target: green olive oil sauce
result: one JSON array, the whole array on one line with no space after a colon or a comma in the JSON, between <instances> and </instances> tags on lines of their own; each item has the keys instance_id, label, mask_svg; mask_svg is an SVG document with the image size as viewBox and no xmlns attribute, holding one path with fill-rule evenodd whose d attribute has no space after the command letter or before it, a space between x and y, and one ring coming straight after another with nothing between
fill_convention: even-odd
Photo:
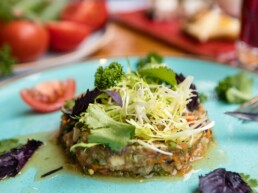
<instances>
[{"instance_id":1,"label":"green olive oil sauce","mask_svg":"<svg viewBox=\"0 0 258 193\"><path fill-rule=\"evenodd\" d=\"M225 153L219 146L216 142L212 142L207 153L203 158L192 163L193 170L184 176L170 176L160 177L140 178L118 177L103 176L97 175L89 176L82 173L79 167L75 164L71 162L65 154L63 149L57 143L53 142L55 139L53 132L44 132L40 133L37 133L26 136L18 137L19 141L25 143L29 139L34 139L42 141L45 144L39 148L25 166L20 173L26 172L26 169L32 168L36 168L37 172L34 180L44 180L45 178L52 177L56 175L60 175L62 173L69 173L72 175L78 175L85 178L89 178L113 183L140 183L152 181L180 181L185 180L191 176L191 174L199 171L202 169L214 169L221 165L225 164L227 161L227 157ZM61 167L63 167L61 170L42 178L42 175Z\"/></svg>"},{"instance_id":2,"label":"green olive oil sauce","mask_svg":"<svg viewBox=\"0 0 258 193\"><path fill-rule=\"evenodd\" d=\"M44 143L33 155L22 170L21 172L25 172L27 168L36 168L37 172L35 177L35 181L36 180L42 179L41 176L53 170L61 167L61 166L65 168L65 166L68 162L69 161L62 151L61 147L52 141L53 137L54 134L50 132L44 132L40 133L37 133L29 135L23 137L18 137L19 141L26 143L27 139L34 139L42 141ZM51 176L58 174L58 172L48 175Z\"/></svg>"},{"instance_id":3,"label":"green olive oil sauce","mask_svg":"<svg viewBox=\"0 0 258 193\"><path fill-rule=\"evenodd\" d=\"M194 170L209 169L214 169L218 167L227 163L228 162L228 158L226 153L219 145L216 141L212 141L209 146L209 148L207 152L205 154L202 159L195 161L192 164Z\"/></svg>"}]
</instances>

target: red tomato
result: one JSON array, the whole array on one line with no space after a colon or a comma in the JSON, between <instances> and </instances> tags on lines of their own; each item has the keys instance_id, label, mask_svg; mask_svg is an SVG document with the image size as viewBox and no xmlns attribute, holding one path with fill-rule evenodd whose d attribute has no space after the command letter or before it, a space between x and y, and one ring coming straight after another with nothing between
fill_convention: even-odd
<instances>
[{"instance_id":1,"label":"red tomato","mask_svg":"<svg viewBox=\"0 0 258 193\"><path fill-rule=\"evenodd\" d=\"M34 88L30 89L25 89L21 90L20 94L25 103L26 103L33 109L39 112L50 112L58 110L64 105L65 100L70 100L74 97L76 88L76 83L74 79L68 79L64 81L62 81L54 80L41 83L35 86Z\"/></svg>"},{"instance_id":2,"label":"red tomato","mask_svg":"<svg viewBox=\"0 0 258 193\"><path fill-rule=\"evenodd\" d=\"M67 5L63 11L61 13L61 19L64 20L75 22L89 26L92 30L95 30L103 26L106 22L108 18L108 12L106 7L105 0L84 0L77 2L73 2Z\"/></svg>"},{"instance_id":3,"label":"red tomato","mask_svg":"<svg viewBox=\"0 0 258 193\"><path fill-rule=\"evenodd\" d=\"M12 55L16 58L18 62L27 62L32 61L36 59L45 53L48 48L48 34L45 28L41 25L37 23L31 21L25 20L17 20L13 21L4 23L2 22L1 24L0 35L0 48L1 46L2 48L3 44L8 44L10 46Z\"/></svg>"},{"instance_id":4,"label":"red tomato","mask_svg":"<svg viewBox=\"0 0 258 193\"><path fill-rule=\"evenodd\" d=\"M58 21L56 22L52 22L47 24L46 26L48 30L50 39L50 47L52 50L59 51L71 51L75 49L89 34L90 33L90 29L85 26L71 22L65 21Z\"/></svg>"}]
</instances>

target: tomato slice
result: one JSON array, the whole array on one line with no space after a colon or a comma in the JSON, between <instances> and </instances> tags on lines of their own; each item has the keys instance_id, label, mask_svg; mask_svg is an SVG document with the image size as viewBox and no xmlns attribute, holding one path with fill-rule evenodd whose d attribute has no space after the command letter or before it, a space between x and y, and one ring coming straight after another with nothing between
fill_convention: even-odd
<instances>
[{"instance_id":1,"label":"tomato slice","mask_svg":"<svg viewBox=\"0 0 258 193\"><path fill-rule=\"evenodd\" d=\"M64 105L65 101L66 100L70 100L74 97L76 89L76 83L74 79L68 79L64 81L62 81L54 80L41 83L30 89L25 89L21 90L20 94L24 102L28 104L31 108L39 112L44 112L42 113L50 112L58 110Z\"/></svg>"},{"instance_id":2,"label":"tomato slice","mask_svg":"<svg viewBox=\"0 0 258 193\"><path fill-rule=\"evenodd\" d=\"M90 27L93 30L95 30L102 27L106 22L108 18L108 13L107 8L105 2L105 0L83 0L81 1L76 1L68 4L60 14L60 18L63 20L70 21L78 23L83 24Z\"/></svg>"},{"instance_id":3,"label":"tomato slice","mask_svg":"<svg viewBox=\"0 0 258 193\"><path fill-rule=\"evenodd\" d=\"M75 49L76 49L83 40L85 40L90 33L90 29L87 27L83 25L67 21L57 21L55 22L51 22L46 25L47 29L49 33L50 41L50 47L52 50L59 51L71 51Z\"/></svg>"}]
</instances>

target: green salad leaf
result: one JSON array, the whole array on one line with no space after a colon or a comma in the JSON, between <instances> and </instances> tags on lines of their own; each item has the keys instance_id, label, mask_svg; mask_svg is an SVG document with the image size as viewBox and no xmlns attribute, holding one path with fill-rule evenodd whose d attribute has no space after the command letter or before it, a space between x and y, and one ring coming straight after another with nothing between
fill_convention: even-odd
<instances>
[{"instance_id":1,"label":"green salad leaf","mask_svg":"<svg viewBox=\"0 0 258 193\"><path fill-rule=\"evenodd\" d=\"M87 110L87 113L85 117L81 117L80 122L82 122L87 125L90 129L90 134L88 138L89 143L97 143L101 144L106 145L111 148L111 150L115 151L119 151L122 148L127 145L129 140L134 137L135 127L129 124L116 121L109 116L108 115L108 114L103 111L100 106L90 104Z\"/></svg>"},{"instance_id":2,"label":"green salad leaf","mask_svg":"<svg viewBox=\"0 0 258 193\"><path fill-rule=\"evenodd\" d=\"M172 87L173 87L178 84L177 83L176 79L176 75L173 70L167 67L167 65L163 64L163 57L158 54L154 52L150 52L146 57L139 59L139 60L137 64L137 72L140 76L144 77L147 82L150 83L155 83L160 84L164 83L169 85Z\"/></svg>"},{"instance_id":3,"label":"green salad leaf","mask_svg":"<svg viewBox=\"0 0 258 193\"><path fill-rule=\"evenodd\" d=\"M158 79L159 82L164 82L170 85L172 86L170 87L174 87L177 85L176 76L175 72L171 69L170 69L166 66L162 65L158 65L152 64L154 65L149 65L139 70L138 73L143 77L147 77L149 81L149 78L153 78L153 79L155 83Z\"/></svg>"}]
</instances>

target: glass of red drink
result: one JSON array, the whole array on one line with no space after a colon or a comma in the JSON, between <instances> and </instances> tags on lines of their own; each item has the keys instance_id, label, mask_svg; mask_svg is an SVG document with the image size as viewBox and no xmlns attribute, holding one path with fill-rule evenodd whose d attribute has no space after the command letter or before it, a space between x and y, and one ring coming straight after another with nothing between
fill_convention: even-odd
<instances>
[{"instance_id":1,"label":"glass of red drink","mask_svg":"<svg viewBox=\"0 0 258 193\"><path fill-rule=\"evenodd\" d=\"M258 0L243 0L242 4L241 17L241 28L239 40L237 44L237 51L238 59L242 67L243 67L249 70L257 70L258 68Z\"/></svg>"}]
</instances>

